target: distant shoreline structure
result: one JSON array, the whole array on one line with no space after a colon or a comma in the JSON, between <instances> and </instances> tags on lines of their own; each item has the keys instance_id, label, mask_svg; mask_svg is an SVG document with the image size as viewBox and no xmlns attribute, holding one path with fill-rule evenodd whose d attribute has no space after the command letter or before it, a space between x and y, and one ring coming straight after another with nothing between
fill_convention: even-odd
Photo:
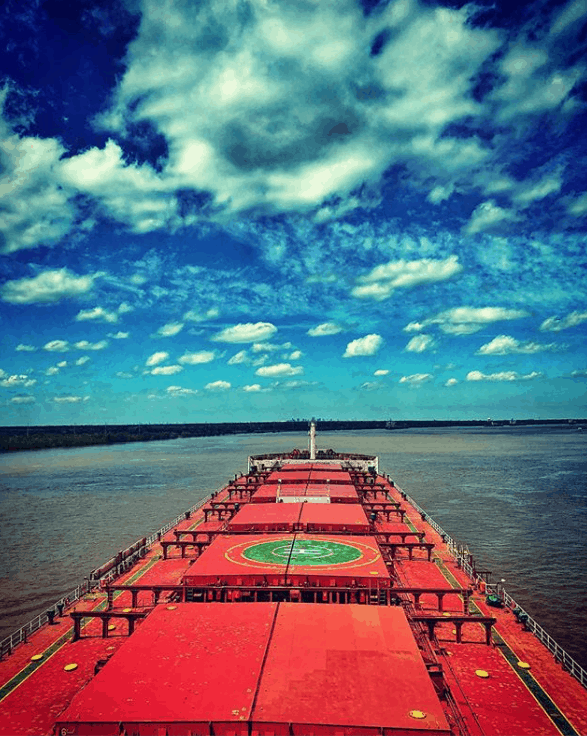
<instances>
[{"instance_id":1,"label":"distant shoreline structure","mask_svg":"<svg viewBox=\"0 0 587 736\"><path fill-rule=\"evenodd\" d=\"M307 431L309 420L299 420L264 422L190 423L172 424L78 425L16 426L0 427L0 453L29 450L118 444L172 439L240 434L302 432ZM466 420L369 420L365 421L343 420L318 420L321 432L356 430L395 430L419 428L470 427L511 427L557 425L566 425L576 430L587 424L587 419L568 418L564 419L506 419Z\"/></svg>"}]
</instances>

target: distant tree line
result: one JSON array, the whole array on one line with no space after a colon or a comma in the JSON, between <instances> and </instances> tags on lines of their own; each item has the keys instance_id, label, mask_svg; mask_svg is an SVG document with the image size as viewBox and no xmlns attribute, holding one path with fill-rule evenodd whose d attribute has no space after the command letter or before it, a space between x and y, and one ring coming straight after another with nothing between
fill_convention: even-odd
<instances>
[{"instance_id":1,"label":"distant tree line","mask_svg":"<svg viewBox=\"0 0 587 736\"><path fill-rule=\"evenodd\" d=\"M184 438L235 434L305 432L308 428L308 422L303 419L283 422L209 423L168 424L34 426L0 427L0 452L67 447L77 447L135 442L142 442ZM523 420L447 421L415 420L393 421L389 420L355 421L319 420L320 432L331 431L384 429L393 430L421 427L475 426L531 425L587 422L587 420L535 420Z\"/></svg>"}]
</instances>

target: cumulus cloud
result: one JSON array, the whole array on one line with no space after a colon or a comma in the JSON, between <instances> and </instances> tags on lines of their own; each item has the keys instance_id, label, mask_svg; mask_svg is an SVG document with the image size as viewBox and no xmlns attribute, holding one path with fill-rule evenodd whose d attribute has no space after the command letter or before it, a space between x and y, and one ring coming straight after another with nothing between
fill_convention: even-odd
<instances>
[{"instance_id":1,"label":"cumulus cloud","mask_svg":"<svg viewBox=\"0 0 587 736\"><path fill-rule=\"evenodd\" d=\"M282 363L266 366L262 366L256 370L256 375L267 377L276 377L298 375L303 374L304 370L302 366L293 366L288 363Z\"/></svg>"},{"instance_id":2,"label":"cumulus cloud","mask_svg":"<svg viewBox=\"0 0 587 736\"><path fill-rule=\"evenodd\" d=\"M23 344L21 343L16 347L16 351L19 352L32 352L36 351L36 347L27 344Z\"/></svg>"},{"instance_id":3,"label":"cumulus cloud","mask_svg":"<svg viewBox=\"0 0 587 736\"><path fill-rule=\"evenodd\" d=\"M145 366L155 366L169 358L169 353L164 351L159 351L152 354L146 361Z\"/></svg>"},{"instance_id":4,"label":"cumulus cloud","mask_svg":"<svg viewBox=\"0 0 587 736\"><path fill-rule=\"evenodd\" d=\"M76 360L75 361L75 365L77 366L81 366L88 362L91 359L87 356L83 356Z\"/></svg>"},{"instance_id":5,"label":"cumulus cloud","mask_svg":"<svg viewBox=\"0 0 587 736\"><path fill-rule=\"evenodd\" d=\"M177 335L183 328L185 324L175 322L177 323L168 323L159 328L155 334L159 337L169 337Z\"/></svg>"},{"instance_id":6,"label":"cumulus cloud","mask_svg":"<svg viewBox=\"0 0 587 736\"><path fill-rule=\"evenodd\" d=\"M126 332L119 331L116 333L108 333L108 337L118 340L121 339L125 339L129 337L130 333Z\"/></svg>"},{"instance_id":7,"label":"cumulus cloud","mask_svg":"<svg viewBox=\"0 0 587 736\"><path fill-rule=\"evenodd\" d=\"M379 350L383 343L383 338L377 334L373 333L360 338L356 339L348 343L343 357L346 358L364 356L370 356L375 354Z\"/></svg>"},{"instance_id":8,"label":"cumulus cloud","mask_svg":"<svg viewBox=\"0 0 587 736\"><path fill-rule=\"evenodd\" d=\"M6 282L0 289L1 298L7 302L15 304L31 304L35 303L44 304L55 303L67 298L74 298L85 294L91 290L96 278L104 274L96 272L92 275L79 276L64 268L53 270L47 270L32 278L23 278Z\"/></svg>"},{"instance_id":9,"label":"cumulus cloud","mask_svg":"<svg viewBox=\"0 0 587 736\"><path fill-rule=\"evenodd\" d=\"M558 332L578 325L586 321L587 321L587 312L574 311L562 318L555 316L545 319L540 326L540 331L547 331Z\"/></svg>"},{"instance_id":10,"label":"cumulus cloud","mask_svg":"<svg viewBox=\"0 0 587 736\"><path fill-rule=\"evenodd\" d=\"M300 350L296 350L287 356L288 361L289 360L300 360L303 355L302 351Z\"/></svg>"},{"instance_id":11,"label":"cumulus cloud","mask_svg":"<svg viewBox=\"0 0 587 736\"><path fill-rule=\"evenodd\" d=\"M19 396L15 396L10 399L11 402L15 404L27 404L35 402L35 397L31 395L21 395Z\"/></svg>"},{"instance_id":12,"label":"cumulus cloud","mask_svg":"<svg viewBox=\"0 0 587 736\"><path fill-rule=\"evenodd\" d=\"M71 395L66 395L64 396L54 397L53 400L56 403L79 403L83 401L87 401L89 398L89 396Z\"/></svg>"},{"instance_id":13,"label":"cumulus cloud","mask_svg":"<svg viewBox=\"0 0 587 736\"><path fill-rule=\"evenodd\" d=\"M387 369L379 369L374 372L374 376L384 376L389 374L389 370Z\"/></svg>"},{"instance_id":14,"label":"cumulus cloud","mask_svg":"<svg viewBox=\"0 0 587 736\"><path fill-rule=\"evenodd\" d=\"M430 381L433 377L432 374L426 373L417 373L410 375L406 376L402 376L399 381L400 384L407 384L411 386L419 386L426 382Z\"/></svg>"},{"instance_id":15,"label":"cumulus cloud","mask_svg":"<svg viewBox=\"0 0 587 736\"><path fill-rule=\"evenodd\" d=\"M466 377L466 381L478 382L482 381L497 382L510 382L527 380L531 380L542 376L542 373L534 371L527 374L520 374L515 371L505 371L489 374L484 374L483 372L475 370L468 373Z\"/></svg>"},{"instance_id":16,"label":"cumulus cloud","mask_svg":"<svg viewBox=\"0 0 587 736\"><path fill-rule=\"evenodd\" d=\"M361 285L354 287L350 293L354 296L360 298L372 298L379 301L389 298L396 289L413 287L420 284L444 281L453 277L462 271L462 266L458 261L458 256L452 255L444 260L423 259L416 261L410 261L400 260L377 266L369 274L359 277L358 281Z\"/></svg>"},{"instance_id":17,"label":"cumulus cloud","mask_svg":"<svg viewBox=\"0 0 587 736\"><path fill-rule=\"evenodd\" d=\"M262 389L260 384L251 384L249 385L244 385L242 388L243 391L248 392L258 392L262 390Z\"/></svg>"},{"instance_id":18,"label":"cumulus cloud","mask_svg":"<svg viewBox=\"0 0 587 736\"><path fill-rule=\"evenodd\" d=\"M191 353L189 352L184 353L184 355L179 358L179 363L190 365L194 365L208 363L214 360L216 356L215 351L199 351Z\"/></svg>"},{"instance_id":19,"label":"cumulus cloud","mask_svg":"<svg viewBox=\"0 0 587 736\"><path fill-rule=\"evenodd\" d=\"M500 207L493 200L489 200L482 203L476 207L472 214L469 222L465 229L466 234L471 235L482 232L501 232L505 223L516 221L519 217L515 211L510 209Z\"/></svg>"},{"instance_id":20,"label":"cumulus cloud","mask_svg":"<svg viewBox=\"0 0 587 736\"><path fill-rule=\"evenodd\" d=\"M198 312L194 310L190 310L183 315L183 319L186 321L190 321L199 323L203 322L217 318L220 314L219 309L214 307L209 309L204 312Z\"/></svg>"},{"instance_id":21,"label":"cumulus cloud","mask_svg":"<svg viewBox=\"0 0 587 736\"><path fill-rule=\"evenodd\" d=\"M271 323L260 322L256 323L240 323L234 326L226 328L212 338L213 340L217 341L233 343L256 343L261 342L271 337L277 332L277 328Z\"/></svg>"},{"instance_id":22,"label":"cumulus cloud","mask_svg":"<svg viewBox=\"0 0 587 736\"><path fill-rule=\"evenodd\" d=\"M223 391L227 390L231 388L231 383L223 380L218 380L213 382L206 384L205 389L213 391Z\"/></svg>"},{"instance_id":23,"label":"cumulus cloud","mask_svg":"<svg viewBox=\"0 0 587 736\"><path fill-rule=\"evenodd\" d=\"M69 343L64 340L59 339L47 342L43 347L44 350L51 352L65 352L69 350Z\"/></svg>"},{"instance_id":24,"label":"cumulus cloud","mask_svg":"<svg viewBox=\"0 0 587 736\"><path fill-rule=\"evenodd\" d=\"M326 336L338 334L342 331L342 327L332 322L326 322L309 329L307 333L309 336L316 337Z\"/></svg>"},{"instance_id":25,"label":"cumulus cloud","mask_svg":"<svg viewBox=\"0 0 587 736\"><path fill-rule=\"evenodd\" d=\"M445 383L444 385L447 387L450 387L455 385L459 383L459 382L456 378L452 377L454 378L449 378Z\"/></svg>"},{"instance_id":26,"label":"cumulus cloud","mask_svg":"<svg viewBox=\"0 0 587 736\"><path fill-rule=\"evenodd\" d=\"M412 352L421 353L429 349L435 345L435 340L429 335L425 334L421 334L414 337L410 340L406 346L405 351Z\"/></svg>"},{"instance_id":27,"label":"cumulus cloud","mask_svg":"<svg viewBox=\"0 0 587 736\"><path fill-rule=\"evenodd\" d=\"M32 379L26 375L20 375L14 374L0 380L0 386L8 388L21 387L29 388L37 383L36 379ZM6 375L3 370L2 374Z\"/></svg>"},{"instance_id":28,"label":"cumulus cloud","mask_svg":"<svg viewBox=\"0 0 587 736\"><path fill-rule=\"evenodd\" d=\"M407 332L413 332L420 331L432 325L438 325L439 329L447 334L456 335L468 335L479 331L485 326L498 321L506 321L518 319L528 316L528 312L520 309L511 309L500 307L483 307L479 308L466 306L446 310L431 318L426 319L421 322L410 322L403 330Z\"/></svg>"},{"instance_id":29,"label":"cumulus cloud","mask_svg":"<svg viewBox=\"0 0 587 736\"><path fill-rule=\"evenodd\" d=\"M170 365L168 366L158 366L152 369L150 372L153 375L173 375L183 370L183 367L179 365Z\"/></svg>"},{"instance_id":30,"label":"cumulus cloud","mask_svg":"<svg viewBox=\"0 0 587 736\"><path fill-rule=\"evenodd\" d=\"M476 353L478 355L494 355L523 354L532 354L545 351L551 351L556 350L558 346L554 343L546 344L541 344L530 341L521 342L511 336L503 335L499 335L491 341L481 346Z\"/></svg>"},{"instance_id":31,"label":"cumulus cloud","mask_svg":"<svg viewBox=\"0 0 587 736\"><path fill-rule=\"evenodd\" d=\"M250 362L250 359L246 350L241 350L229 359L228 362L229 365L242 364Z\"/></svg>"},{"instance_id":32,"label":"cumulus cloud","mask_svg":"<svg viewBox=\"0 0 587 736\"><path fill-rule=\"evenodd\" d=\"M116 323L118 320L118 314L107 310L102 307L98 306L94 308L86 310L81 310L76 316L76 321L97 320L103 321L109 323Z\"/></svg>"},{"instance_id":33,"label":"cumulus cloud","mask_svg":"<svg viewBox=\"0 0 587 736\"><path fill-rule=\"evenodd\" d=\"M174 396L188 396L195 395L199 392L194 389L184 388L177 386L169 386L166 390L169 395Z\"/></svg>"},{"instance_id":34,"label":"cumulus cloud","mask_svg":"<svg viewBox=\"0 0 587 736\"><path fill-rule=\"evenodd\" d=\"M82 340L75 343L74 347L81 350L89 350L96 351L101 350L106 348L109 344L107 340L102 340L95 343L91 343L86 340Z\"/></svg>"}]
</instances>

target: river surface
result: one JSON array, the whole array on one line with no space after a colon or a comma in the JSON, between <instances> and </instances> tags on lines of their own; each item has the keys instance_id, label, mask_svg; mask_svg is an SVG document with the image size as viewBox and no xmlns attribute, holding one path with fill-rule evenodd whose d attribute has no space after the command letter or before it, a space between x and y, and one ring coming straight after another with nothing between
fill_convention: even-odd
<instances>
[{"instance_id":1,"label":"river surface","mask_svg":"<svg viewBox=\"0 0 587 736\"><path fill-rule=\"evenodd\" d=\"M505 579L505 588L583 667L587 666L587 434L564 425L532 428L454 428L318 433L318 447L380 455L380 470L387 472L458 542L467 543L479 569L492 570L494 580ZM307 447L307 435L287 433L179 439L170 441L28 452L0 456L0 639L28 621L78 584L90 571L141 537L151 534L204 496L224 485L238 471L247 471L247 455Z\"/></svg>"}]
</instances>

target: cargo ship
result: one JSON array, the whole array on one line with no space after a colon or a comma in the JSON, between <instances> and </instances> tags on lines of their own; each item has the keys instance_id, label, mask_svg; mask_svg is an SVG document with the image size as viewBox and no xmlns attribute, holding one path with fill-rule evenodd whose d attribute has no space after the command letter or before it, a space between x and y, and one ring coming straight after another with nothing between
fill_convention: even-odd
<instances>
[{"instance_id":1,"label":"cargo ship","mask_svg":"<svg viewBox=\"0 0 587 736\"><path fill-rule=\"evenodd\" d=\"M0 734L36 736L306 736L310 735L413 736L579 736L587 734L587 673L484 570L378 465L378 457L317 448L315 423L310 424L308 449L249 457L247 473L240 474L147 539L142 539L92 572L83 584L0 644Z\"/></svg>"}]
</instances>

